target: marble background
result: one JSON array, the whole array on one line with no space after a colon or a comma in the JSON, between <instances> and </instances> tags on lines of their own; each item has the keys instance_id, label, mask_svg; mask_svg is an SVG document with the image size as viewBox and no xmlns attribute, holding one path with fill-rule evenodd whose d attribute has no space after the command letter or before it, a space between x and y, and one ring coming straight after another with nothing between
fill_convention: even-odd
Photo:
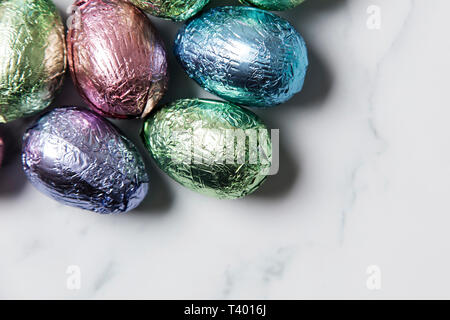
<instances>
[{"instance_id":1,"label":"marble background","mask_svg":"<svg viewBox=\"0 0 450 320\"><path fill-rule=\"evenodd\" d=\"M0 298L108 299L112 298L277 299L330 298L450 298L450 162L450 107L449 103L450 45L448 36L450 4L448 0L310 0L296 9L281 14L295 25L309 45L311 66L304 91L284 106L258 112L272 128L280 128L281 161L279 174L270 178L259 192L243 200L219 201L186 190L165 176L147 158L152 180L150 195L140 208L128 215L102 216L64 207L42 195L27 183L20 167L18 142L27 121L20 121L0 128L7 136L9 164L0 170ZM180 97L210 96L187 77L171 57L171 87L166 102ZM170 50L179 24L153 18ZM69 79L54 105L82 104ZM139 120L118 124L137 141ZM381 10L381 29L373 29L372 9ZM55 3L64 15L70 0L59 0ZM71 282L79 274L80 288ZM214 5L238 1L213 1Z\"/></svg>"}]
</instances>

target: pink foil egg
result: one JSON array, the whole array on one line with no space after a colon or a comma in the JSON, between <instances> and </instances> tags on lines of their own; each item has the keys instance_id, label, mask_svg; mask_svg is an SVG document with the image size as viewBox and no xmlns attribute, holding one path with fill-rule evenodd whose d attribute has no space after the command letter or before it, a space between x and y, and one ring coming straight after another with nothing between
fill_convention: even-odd
<instances>
[{"instance_id":1,"label":"pink foil egg","mask_svg":"<svg viewBox=\"0 0 450 320\"><path fill-rule=\"evenodd\" d=\"M145 14L128 2L117 0L77 0L73 6L73 12L69 20L69 27L67 39L69 65L73 80L79 92L93 110L107 117L122 118L143 118L151 111L162 97L167 89L168 80L166 51L157 31Z\"/></svg>"}]
</instances>

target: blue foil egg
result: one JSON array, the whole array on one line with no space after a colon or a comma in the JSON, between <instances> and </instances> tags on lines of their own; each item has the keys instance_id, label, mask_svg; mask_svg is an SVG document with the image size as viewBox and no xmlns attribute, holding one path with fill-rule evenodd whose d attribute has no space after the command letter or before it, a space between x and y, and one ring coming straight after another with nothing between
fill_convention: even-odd
<instances>
[{"instance_id":1,"label":"blue foil egg","mask_svg":"<svg viewBox=\"0 0 450 320\"><path fill-rule=\"evenodd\" d=\"M149 180L142 157L132 142L126 138L110 123L98 115L88 110L77 108L58 108L41 117L25 134L23 145L23 162L25 173L32 184L43 193L64 204L75 207L100 213L118 213L130 211L139 205L147 193Z\"/></svg>"},{"instance_id":2,"label":"blue foil egg","mask_svg":"<svg viewBox=\"0 0 450 320\"><path fill-rule=\"evenodd\" d=\"M308 66L307 47L302 37L289 22L267 11L250 7L234 6L213 8L199 17L188 22L179 32L175 41L174 52L178 60L189 76L208 91L224 99L237 104L253 107L269 107L281 104L287 101L302 89Z\"/></svg>"}]
</instances>

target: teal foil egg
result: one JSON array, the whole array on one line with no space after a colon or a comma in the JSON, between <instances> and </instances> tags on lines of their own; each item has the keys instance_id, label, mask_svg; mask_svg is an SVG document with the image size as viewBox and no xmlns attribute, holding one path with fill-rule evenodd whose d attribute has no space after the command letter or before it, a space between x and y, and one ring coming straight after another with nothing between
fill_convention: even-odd
<instances>
[{"instance_id":1,"label":"teal foil egg","mask_svg":"<svg viewBox=\"0 0 450 320\"><path fill-rule=\"evenodd\" d=\"M60 15L51 0L0 0L0 122L8 122L26 116L35 114L46 108L52 101L55 91L60 87L66 67L66 52L64 30Z\"/></svg>"},{"instance_id":2,"label":"teal foil egg","mask_svg":"<svg viewBox=\"0 0 450 320\"><path fill-rule=\"evenodd\" d=\"M302 89L308 66L307 49L302 37L289 22L267 11L255 8L239 6L228 6L215 8L188 22L179 32L175 41L174 52L178 60L189 76L207 90L216 95L235 104L253 107L269 107L281 104L287 101Z\"/></svg>"},{"instance_id":3,"label":"teal foil egg","mask_svg":"<svg viewBox=\"0 0 450 320\"><path fill-rule=\"evenodd\" d=\"M164 107L153 115L145 122L142 134L146 147L160 168L172 178L183 186L200 193L218 198L234 199L243 197L255 191L265 180L271 166L272 145L267 128L255 114L243 108L224 102L210 100L190 99L183 99Z\"/></svg>"},{"instance_id":4,"label":"teal foil egg","mask_svg":"<svg viewBox=\"0 0 450 320\"><path fill-rule=\"evenodd\" d=\"M147 13L151 15L157 16L162 18L171 19L177 21L181 21L186 20L190 18L196 14L211 1L209 0L128 0L132 3Z\"/></svg>"},{"instance_id":5,"label":"teal foil egg","mask_svg":"<svg viewBox=\"0 0 450 320\"><path fill-rule=\"evenodd\" d=\"M304 2L306 0L240 0L241 3L246 4L252 5L260 8L263 9L275 11L280 11L290 9L295 7Z\"/></svg>"}]
</instances>

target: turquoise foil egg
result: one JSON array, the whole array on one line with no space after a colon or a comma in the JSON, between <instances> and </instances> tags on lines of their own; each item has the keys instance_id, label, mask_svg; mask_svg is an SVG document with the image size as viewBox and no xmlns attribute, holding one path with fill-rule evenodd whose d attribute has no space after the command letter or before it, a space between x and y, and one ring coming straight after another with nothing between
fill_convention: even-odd
<instances>
[{"instance_id":1,"label":"turquoise foil egg","mask_svg":"<svg viewBox=\"0 0 450 320\"><path fill-rule=\"evenodd\" d=\"M295 7L304 2L304 0L240 0L241 3L246 4L252 5L263 9L277 11L285 10L294 8Z\"/></svg>"},{"instance_id":2,"label":"turquoise foil egg","mask_svg":"<svg viewBox=\"0 0 450 320\"><path fill-rule=\"evenodd\" d=\"M174 52L178 60L189 76L208 91L224 99L236 104L254 107L271 107L286 102L302 89L308 67L308 61L306 44L302 37L289 22L268 11L255 8L239 6L216 7L187 23L179 32L175 41Z\"/></svg>"}]
</instances>

